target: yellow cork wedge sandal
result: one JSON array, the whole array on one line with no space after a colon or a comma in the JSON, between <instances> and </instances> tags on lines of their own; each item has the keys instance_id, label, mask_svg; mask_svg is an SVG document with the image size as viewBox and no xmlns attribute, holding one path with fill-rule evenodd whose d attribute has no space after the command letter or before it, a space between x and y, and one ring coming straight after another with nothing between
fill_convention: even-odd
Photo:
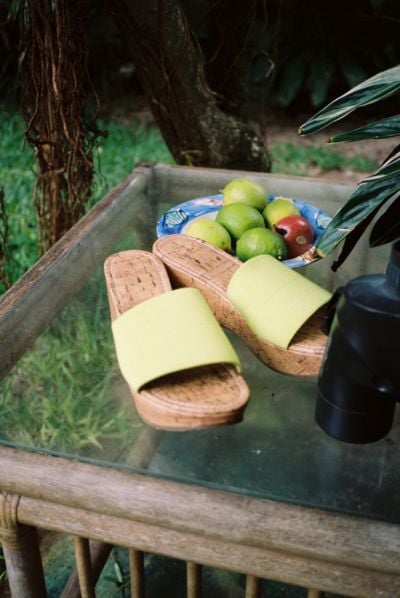
<instances>
[{"instance_id":1,"label":"yellow cork wedge sandal","mask_svg":"<svg viewBox=\"0 0 400 598\"><path fill-rule=\"evenodd\" d=\"M138 414L151 427L168 430L186 430L234 423L241 420L249 395L248 387L239 372L240 364L236 353L200 292L195 289L172 289L165 266L156 256L149 252L132 250L113 254L105 261L104 268L116 351L120 369L130 388Z\"/></svg>"},{"instance_id":2,"label":"yellow cork wedge sandal","mask_svg":"<svg viewBox=\"0 0 400 598\"><path fill-rule=\"evenodd\" d=\"M243 263L227 253L201 240L182 234L163 236L154 243L153 251L166 265L171 282L176 287L194 287L201 291L221 325L231 330L240 336L261 361L276 371L293 375L318 375L327 339L321 328L323 320L323 306L331 297L330 293L270 256L258 256Z\"/></svg>"}]
</instances>

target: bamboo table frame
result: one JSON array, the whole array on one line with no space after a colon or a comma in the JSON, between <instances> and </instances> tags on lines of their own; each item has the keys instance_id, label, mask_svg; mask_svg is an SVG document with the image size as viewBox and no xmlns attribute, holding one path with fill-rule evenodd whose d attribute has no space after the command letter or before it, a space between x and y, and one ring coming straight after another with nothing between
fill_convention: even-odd
<instances>
[{"instance_id":1,"label":"bamboo table frame","mask_svg":"<svg viewBox=\"0 0 400 598\"><path fill-rule=\"evenodd\" d=\"M77 564L82 596L95 596L93 576L107 553L104 547L118 545L129 547L133 595L143 596L142 551L154 552L185 560L188 564L188 596L199 596L199 563L247 574L246 597L258 595L260 577L308 587L310 598L318 596L320 591L331 591L345 596L388 597L400 596L400 528L396 524L259 498L227 490L218 490L190 483L181 483L133 472L13 447L4 443L0 448L0 533L13 596L23 598L46 596L36 530L40 528L76 535ZM17 283L0 301L0 375L4 376L45 328L50 320L83 284L92 270L102 262L131 218L144 221L152 210L152 196L172 193L177 201L214 191L232 177L232 172L157 165L142 165L98 204ZM309 195L321 196L322 183L310 180L257 174L259 180L267 180L272 192L296 195L303 184ZM145 428L133 453L133 465L144 468L157 447L161 433ZM345 186L329 185L329 206L340 204L351 191ZM55 281L68 274L68 292L57 288ZM83 248L87 257L79 269L71 267ZM134 198L143 193L148 199L139 212ZM96 564L91 569L89 544L85 537L99 543L90 545ZM64 595L76 595L66 589ZM48 287L53 291L49 300ZM366 259L362 251L359 260Z\"/></svg>"}]
</instances>

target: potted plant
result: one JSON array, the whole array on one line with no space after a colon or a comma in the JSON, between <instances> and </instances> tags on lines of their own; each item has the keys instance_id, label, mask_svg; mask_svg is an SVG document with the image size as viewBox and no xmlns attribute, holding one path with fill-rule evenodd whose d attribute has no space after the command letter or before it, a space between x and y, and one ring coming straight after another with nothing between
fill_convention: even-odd
<instances>
[{"instance_id":1,"label":"potted plant","mask_svg":"<svg viewBox=\"0 0 400 598\"><path fill-rule=\"evenodd\" d=\"M400 237L400 145L397 145L375 172L361 181L349 199L338 211L317 243L316 250L320 256L327 256L339 243L344 242L340 255L331 267L335 271L343 263L367 228L375 219L369 237L369 243L371 247L382 245L393 241ZM320 130L345 117L357 109L383 100L400 91L400 65L379 73L356 86L327 105L301 126L299 130L299 135L308 135ZM327 141L331 143L377 139L400 136L400 115L398 114L372 122L348 132L336 135ZM387 208L382 214L377 214L385 204Z\"/></svg>"}]
</instances>

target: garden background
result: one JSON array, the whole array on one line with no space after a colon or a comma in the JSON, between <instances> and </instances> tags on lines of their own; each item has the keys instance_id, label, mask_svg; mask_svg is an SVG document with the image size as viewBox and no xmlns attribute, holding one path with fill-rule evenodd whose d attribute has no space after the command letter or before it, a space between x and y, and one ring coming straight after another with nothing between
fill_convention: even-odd
<instances>
[{"instance_id":1,"label":"garden background","mask_svg":"<svg viewBox=\"0 0 400 598\"><path fill-rule=\"evenodd\" d=\"M349 3L342 0L323 6L314 1L306 3L277 0L251 1L247 9L232 16L228 1L186 0L177 4L187 19L187 25L201 51L200 58L209 88L218 99L218 116L232 115L254 131L266 150L268 158L261 169L284 174L307 175L354 183L373 171L393 147L392 140L368 141L330 146L325 142L333 129L307 138L299 138L297 128L321 107L354 85L380 71L398 64L400 52L397 37L400 19L400 7L396 1L359 0ZM97 95L96 129L101 132L92 147L93 176L86 183L81 210L75 218L79 217L142 161L194 163L185 148L185 131L181 131L173 142L157 114L141 71L143 61L152 69L151 58L147 54L132 55L131 38L120 27L111 3L84 1L77 4L71 14L84 19L86 40L84 63L93 92L81 107L81 113L89 112ZM26 96L33 93L32 83L21 65L26 59L29 19L33 28L34 6L46 6L52 3L1 0L0 5L0 187L1 192L0 257L0 293L4 291L34 263L46 246L40 245L41 227L46 226L45 215L34 198L34 189L48 165L40 164L39 148L43 146L40 130L29 131L34 112L40 104L27 105ZM381 105L364 109L347 128L386 113L395 106L393 99ZM204 165L230 167L210 155ZM136 19L143 3L127 3L126 11L134 8ZM236 57L237 68L226 74L226 63ZM210 127L206 132L206 143L210 146L216 132ZM231 41L234 32L236 44L231 54L223 55ZM246 162L244 143L241 169L254 170ZM177 83L175 94L184 93ZM44 89L36 89L37 94L44 94ZM65 10L61 1L58 9Z\"/></svg>"}]
</instances>

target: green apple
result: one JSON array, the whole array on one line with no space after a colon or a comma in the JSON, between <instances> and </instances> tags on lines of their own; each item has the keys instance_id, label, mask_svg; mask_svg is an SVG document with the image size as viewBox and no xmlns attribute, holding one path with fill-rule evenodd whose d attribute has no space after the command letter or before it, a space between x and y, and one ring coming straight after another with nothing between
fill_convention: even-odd
<instances>
[{"instance_id":1,"label":"green apple","mask_svg":"<svg viewBox=\"0 0 400 598\"><path fill-rule=\"evenodd\" d=\"M223 204L228 205L234 203L243 203L251 206L260 211L264 209L267 203L268 197L268 192L262 185L250 179L242 178L235 178L228 183L222 190L223 198Z\"/></svg>"},{"instance_id":2,"label":"green apple","mask_svg":"<svg viewBox=\"0 0 400 598\"><path fill-rule=\"evenodd\" d=\"M291 198L277 197L267 204L262 213L263 216L269 228L272 228L275 223L284 218L288 216L295 215L300 215L300 211Z\"/></svg>"},{"instance_id":3,"label":"green apple","mask_svg":"<svg viewBox=\"0 0 400 598\"><path fill-rule=\"evenodd\" d=\"M184 229L183 233L186 235L198 238L207 242L216 247L228 252L231 248L231 238L227 230L222 225L215 221L205 218L199 218L194 220Z\"/></svg>"},{"instance_id":4,"label":"green apple","mask_svg":"<svg viewBox=\"0 0 400 598\"><path fill-rule=\"evenodd\" d=\"M224 205L217 214L216 222L222 225L229 233L231 237L235 240L239 239L246 230L256 227L265 227L265 223L262 214L256 209L248 204L238 203L231 203L233 204Z\"/></svg>"},{"instance_id":5,"label":"green apple","mask_svg":"<svg viewBox=\"0 0 400 598\"><path fill-rule=\"evenodd\" d=\"M239 239L236 246L236 256L243 262L256 256L265 254L270 255L279 260L284 260L287 256L287 251L285 243L283 239L280 235L269 229L264 227L248 229Z\"/></svg>"}]
</instances>

